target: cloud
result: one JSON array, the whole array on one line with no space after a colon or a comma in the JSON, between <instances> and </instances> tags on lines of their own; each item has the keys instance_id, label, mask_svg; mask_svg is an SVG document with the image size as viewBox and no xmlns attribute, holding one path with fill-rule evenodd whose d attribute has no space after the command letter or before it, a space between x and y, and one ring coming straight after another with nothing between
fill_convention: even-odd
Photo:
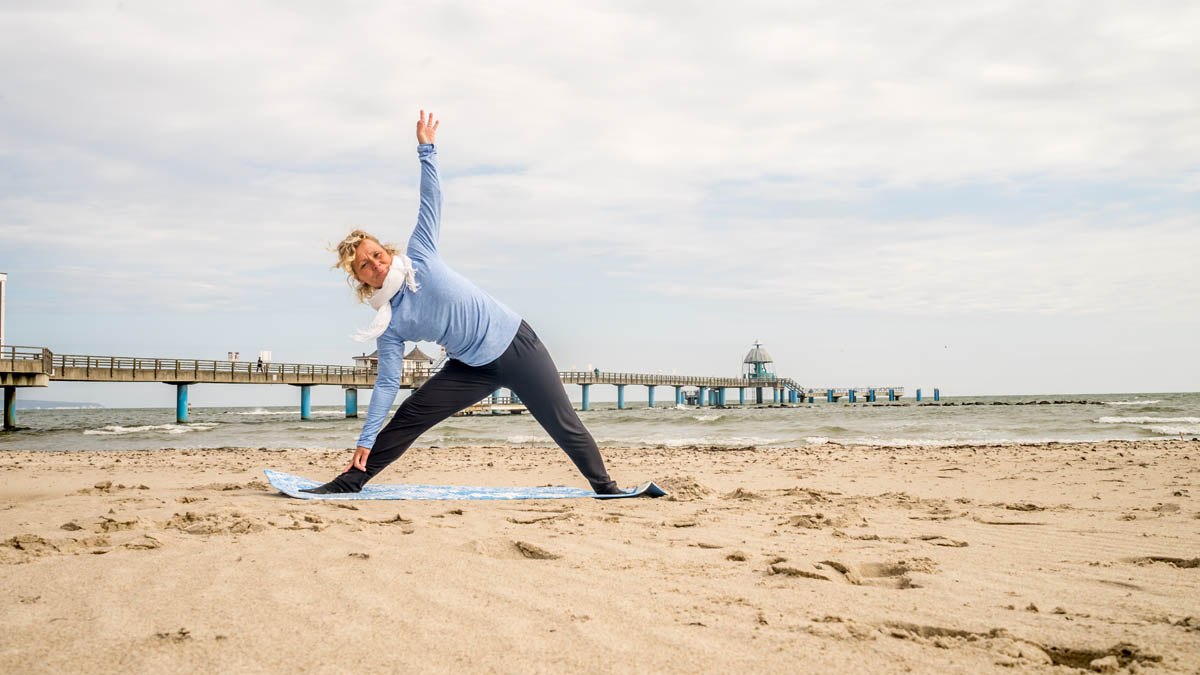
<instances>
[{"instance_id":1,"label":"cloud","mask_svg":"<svg viewBox=\"0 0 1200 675\"><path fill-rule=\"evenodd\" d=\"M1200 10L1188 3L1103 7L1093 3L903 4L749 3L731 20L727 8L670 3L579 6L524 2L485 6L474 3L324 5L214 3L192 7L128 1L115 5L69 4L0 10L0 75L6 84L0 104L0 248L65 266L43 291L64 298L87 278L94 297L126 311L171 300L191 311L244 306L247 291L263 301L285 288L330 282L325 245L351 225L367 225L394 240L407 236L416 207L412 120L416 108L426 105L444 118L440 150L447 187L447 249L465 271L507 267L556 255L637 288L673 269L713 272L648 286L652 295L794 302L859 310L947 313L1153 311L1197 304L1186 251L1200 249L1193 209L1200 130L1193 64L1200 62ZM1118 195L1100 188L1131 183L1161 185L1154 193ZM1030 185L1054 194L1030 206ZM984 199L962 186L992 186ZM1010 200L995 186L1016 185Z\"/></svg>"}]
</instances>

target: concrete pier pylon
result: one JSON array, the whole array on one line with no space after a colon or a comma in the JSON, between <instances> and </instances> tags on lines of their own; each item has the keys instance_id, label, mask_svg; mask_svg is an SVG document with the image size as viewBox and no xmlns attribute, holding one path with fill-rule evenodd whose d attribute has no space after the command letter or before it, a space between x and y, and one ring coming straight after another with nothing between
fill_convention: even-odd
<instances>
[{"instance_id":1,"label":"concrete pier pylon","mask_svg":"<svg viewBox=\"0 0 1200 675\"><path fill-rule=\"evenodd\" d=\"M188 408L189 408L188 399L188 385L183 383L175 384L176 388L176 423L181 424L188 423L189 419Z\"/></svg>"},{"instance_id":2,"label":"concrete pier pylon","mask_svg":"<svg viewBox=\"0 0 1200 675\"><path fill-rule=\"evenodd\" d=\"M16 428L15 406L16 400L16 387L4 387L3 402L3 430L12 430Z\"/></svg>"}]
</instances>

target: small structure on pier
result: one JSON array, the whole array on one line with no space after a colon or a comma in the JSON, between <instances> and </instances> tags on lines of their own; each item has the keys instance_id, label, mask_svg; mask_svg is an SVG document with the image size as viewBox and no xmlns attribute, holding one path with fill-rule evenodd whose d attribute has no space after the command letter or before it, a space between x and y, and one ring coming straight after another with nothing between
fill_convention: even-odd
<instances>
[{"instance_id":1,"label":"small structure on pier","mask_svg":"<svg viewBox=\"0 0 1200 675\"><path fill-rule=\"evenodd\" d=\"M414 345L413 349L403 356L402 373L406 375L431 372L437 365L439 360L424 353L419 347ZM369 369L374 372L378 370L378 349L370 354L363 354L353 358L356 366Z\"/></svg>"},{"instance_id":2,"label":"small structure on pier","mask_svg":"<svg viewBox=\"0 0 1200 675\"><path fill-rule=\"evenodd\" d=\"M779 402L781 393L776 382L777 377L774 371L773 359L757 340L754 345L744 358L742 364L742 377L753 382L771 383L774 401ZM763 392L763 386L755 386L755 403L760 405L764 403Z\"/></svg>"},{"instance_id":3,"label":"small structure on pier","mask_svg":"<svg viewBox=\"0 0 1200 675\"><path fill-rule=\"evenodd\" d=\"M743 374L747 379L756 380L776 380L773 360L760 343L756 341L753 348L749 351L743 360Z\"/></svg>"},{"instance_id":4,"label":"small structure on pier","mask_svg":"<svg viewBox=\"0 0 1200 675\"><path fill-rule=\"evenodd\" d=\"M404 356L402 369L405 374L421 371L427 372L433 369L436 362L435 359L427 355L415 345L412 350Z\"/></svg>"}]
</instances>

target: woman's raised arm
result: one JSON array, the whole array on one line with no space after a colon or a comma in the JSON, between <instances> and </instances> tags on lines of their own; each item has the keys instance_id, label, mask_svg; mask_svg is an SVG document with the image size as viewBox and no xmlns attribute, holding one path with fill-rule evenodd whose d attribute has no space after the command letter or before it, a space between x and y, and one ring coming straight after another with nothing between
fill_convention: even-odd
<instances>
[{"instance_id":1,"label":"woman's raised arm","mask_svg":"<svg viewBox=\"0 0 1200 675\"><path fill-rule=\"evenodd\" d=\"M439 122L435 120L431 112L427 117L425 111L421 110L419 119L416 125L416 132L419 143L418 154L421 165L420 206L416 226L408 245L408 256L418 259L423 257L436 255L440 232L442 197L436 159L436 147L434 143Z\"/></svg>"}]
</instances>

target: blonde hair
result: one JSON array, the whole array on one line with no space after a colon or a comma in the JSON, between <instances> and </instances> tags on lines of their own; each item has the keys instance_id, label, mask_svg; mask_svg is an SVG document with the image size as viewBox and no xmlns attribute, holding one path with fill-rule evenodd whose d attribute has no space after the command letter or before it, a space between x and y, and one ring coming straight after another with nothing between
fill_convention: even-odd
<instances>
[{"instance_id":1,"label":"blonde hair","mask_svg":"<svg viewBox=\"0 0 1200 675\"><path fill-rule=\"evenodd\" d=\"M357 248L364 240L371 240L381 247L393 256L398 255L398 250L394 245L382 243L374 236L364 230L354 229L335 247L330 247L329 250L338 256L338 261L333 265L333 269L340 269L348 273L347 282L354 291L359 302L364 302L377 290L358 280L354 272L353 264Z\"/></svg>"}]
</instances>

